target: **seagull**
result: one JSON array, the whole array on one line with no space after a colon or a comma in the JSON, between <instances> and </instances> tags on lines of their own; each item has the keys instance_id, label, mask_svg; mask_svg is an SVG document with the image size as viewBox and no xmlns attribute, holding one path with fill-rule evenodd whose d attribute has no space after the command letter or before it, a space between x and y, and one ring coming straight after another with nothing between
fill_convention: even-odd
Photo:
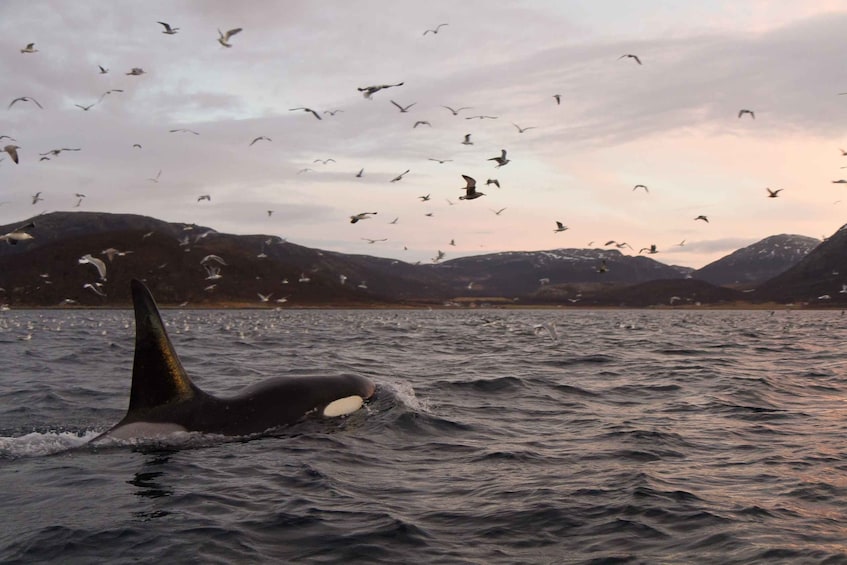
<instances>
[{"instance_id":1,"label":"seagull","mask_svg":"<svg viewBox=\"0 0 847 565\"><path fill-rule=\"evenodd\" d=\"M104 97L114 92L118 92L121 93L125 91L121 89L110 89L112 90L108 90L102 94L98 101L98 103L102 101Z\"/></svg>"},{"instance_id":2,"label":"seagull","mask_svg":"<svg viewBox=\"0 0 847 565\"><path fill-rule=\"evenodd\" d=\"M123 257L129 254L133 253L133 251L120 251L117 249L111 247L101 251L99 254L106 255L109 261L112 262L115 256Z\"/></svg>"},{"instance_id":3,"label":"seagull","mask_svg":"<svg viewBox=\"0 0 847 565\"><path fill-rule=\"evenodd\" d=\"M316 159L312 162L314 163L318 163L319 162L323 164L324 165L328 164L330 161L334 163L337 162L332 158L328 158L326 159Z\"/></svg>"},{"instance_id":4,"label":"seagull","mask_svg":"<svg viewBox=\"0 0 847 565\"><path fill-rule=\"evenodd\" d=\"M173 35L177 33L177 31L181 28L175 27L171 27L168 23L159 21L160 22L156 22L160 24L166 28L161 32L164 34Z\"/></svg>"},{"instance_id":5,"label":"seagull","mask_svg":"<svg viewBox=\"0 0 847 565\"><path fill-rule=\"evenodd\" d=\"M466 187L462 187L466 192L466 194L459 197L460 200L472 200L484 195L484 193L478 192L476 190L476 180L469 176L462 174L462 176L466 182Z\"/></svg>"},{"instance_id":6,"label":"seagull","mask_svg":"<svg viewBox=\"0 0 847 565\"><path fill-rule=\"evenodd\" d=\"M229 30L225 34L218 28L219 37L217 40L221 45L228 48L233 47L228 42L231 37L237 34L242 31L242 28L236 28Z\"/></svg>"},{"instance_id":7,"label":"seagull","mask_svg":"<svg viewBox=\"0 0 847 565\"><path fill-rule=\"evenodd\" d=\"M109 71L110 70L105 68L101 65L98 65L99 71L100 69L100 74L107 74Z\"/></svg>"},{"instance_id":8,"label":"seagull","mask_svg":"<svg viewBox=\"0 0 847 565\"><path fill-rule=\"evenodd\" d=\"M738 118L740 118L745 114L749 114L753 120L754 118L755 120L755 115L754 111L747 109L740 109L738 113Z\"/></svg>"},{"instance_id":9,"label":"seagull","mask_svg":"<svg viewBox=\"0 0 847 565\"><path fill-rule=\"evenodd\" d=\"M335 109L337 110L329 110L322 112L325 114L329 114L330 116L334 116L335 114L339 112L343 112L343 110L339 109Z\"/></svg>"},{"instance_id":10,"label":"seagull","mask_svg":"<svg viewBox=\"0 0 847 565\"><path fill-rule=\"evenodd\" d=\"M132 147L135 148L142 149L142 145L137 143L134 143Z\"/></svg>"},{"instance_id":11,"label":"seagull","mask_svg":"<svg viewBox=\"0 0 847 565\"><path fill-rule=\"evenodd\" d=\"M258 136L251 141L249 145L250 146L261 140L272 141L271 138L264 136Z\"/></svg>"},{"instance_id":12,"label":"seagull","mask_svg":"<svg viewBox=\"0 0 847 565\"><path fill-rule=\"evenodd\" d=\"M387 241L387 238L378 239L362 238L361 239L366 241L370 244L373 244L377 242L382 242Z\"/></svg>"},{"instance_id":13,"label":"seagull","mask_svg":"<svg viewBox=\"0 0 847 565\"><path fill-rule=\"evenodd\" d=\"M424 35L424 36L428 33L430 33L437 34L441 27L449 25L450 24L444 23L440 24L439 24L433 29L428 29L424 31L422 35Z\"/></svg>"},{"instance_id":14,"label":"seagull","mask_svg":"<svg viewBox=\"0 0 847 565\"><path fill-rule=\"evenodd\" d=\"M295 108L289 109L289 111L296 111L301 110L306 112L310 112L313 116L319 120L322 120L321 116L315 111L313 109L306 107L299 107Z\"/></svg>"},{"instance_id":15,"label":"seagull","mask_svg":"<svg viewBox=\"0 0 847 565\"><path fill-rule=\"evenodd\" d=\"M93 285L90 283L86 283L83 287L83 288L87 288L91 290L97 294L102 297L104 297L107 295L98 287L100 286Z\"/></svg>"},{"instance_id":16,"label":"seagull","mask_svg":"<svg viewBox=\"0 0 847 565\"><path fill-rule=\"evenodd\" d=\"M39 155L44 156L49 155L54 156L54 157L59 155L62 151L79 151L82 149L80 148L59 148L61 149L56 149L48 150L50 151L44 153L40 153Z\"/></svg>"},{"instance_id":17,"label":"seagull","mask_svg":"<svg viewBox=\"0 0 847 565\"><path fill-rule=\"evenodd\" d=\"M12 161L16 164L18 164L19 160L18 154L17 150L21 148L16 145L6 145L3 150L10 155Z\"/></svg>"},{"instance_id":18,"label":"seagull","mask_svg":"<svg viewBox=\"0 0 847 565\"><path fill-rule=\"evenodd\" d=\"M769 198L774 198L778 197L778 193L782 191L784 189L779 189L773 190L769 188L766 188L768 195Z\"/></svg>"},{"instance_id":19,"label":"seagull","mask_svg":"<svg viewBox=\"0 0 847 565\"><path fill-rule=\"evenodd\" d=\"M40 197L41 193L41 190L33 195L32 196L32 205L34 205L39 201L43 201L44 199Z\"/></svg>"},{"instance_id":20,"label":"seagull","mask_svg":"<svg viewBox=\"0 0 847 565\"><path fill-rule=\"evenodd\" d=\"M500 184L498 179L487 179L486 184L486 185L490 185L493 184L498 188L500 188Z\"/></svg>"},{"instance_id":21,"label":"seagull","mask_svg":"<svg viewBox=\"0 0 847 565\"><path fill-rule=\"evenodd\" d=\"M471 135L470 133L466 134L465 133L464 139L462 142L462 144L469 145L473 145L473 143L470 139Z\"/></svg>"},{"instance_id":22,"label":"seagull","mask_svg":"<svg viewBox=\"0 0 847 565\"><path fill-rule=\"evenodd\" d=\"M634 59L640 66L642 64L638 56L633 54L624 54L619 57L619 59L626 58L630 58Z\"/></svg>"},{"instance_id":23,"label":"seagull","mask_svg":"<svg viewBox=\"0 0 847 565\"><path fill-rule=\"evenodd\" d=\"M380 90L393 87L397 87L402 86L404 82L394 84L378 85L374 85L365 87L361 87L356 90L362 92L365 98L370 99L372 95Z\"/></svg>"},{"instance_id":24,"label":"seagull","mask_svg":"<svg viewBox=\"0 0 847 565\"><path fill-rule=\"evenodd\" d=\"M501 167L509 163L510 161L506 156L507 153L505 149L501 149L501 156L497 157L490 158L487 160L492 160L497 162L497 168Z\"/></svg>"},{"instance_id":25,"label":"seagull","mask_svg":"<svg viewBox=\"0 0 847 565\"><path fill-rule=\"evenodd\" d=\"M518 124L512 123L518 130L519 133L523 133L528 130L532 129L536 129L536 126L531 126L523 128L521 128Z\"/></svg>"},{"instance_id":26,"label":"seagull","mask_svg":"<svg viewBox=\"0 0 847 565\"><path fill-rule=\"evenodd\" d=\"M350 216L350 223L354 224L361 220L369 219L370 215L376 215L378 212L362 212L364 213L359 213L355 215Z\"/></svg>"},{"instance_id":27,"label":"seagull","mask_svg":"<svg viewBox=\"0 0 847 565\"><path fill-rule=\"evenodd\" d=\"M364 170L364 168L361 168L359 172L355 175L355 177L360 178L362 178Z\"/></svg>"},{"instance_id":28,"label":"seagull","mask_svg":"<svg viewBox=\"0 0 847 565\"><path fill-rule=\"evenodd\" d=\"M676 244L676 245L681 247L685 245L686 240L684 238L680 243Z\"/></svg>"},{"instance_id":29,"label":"seagull","mask_svg":"<svg viewBox=\"0 0 847 565\"><path fill-rule=\"evenodd\" d=\"M15 245L20 241L25 241L35 238L24 230L33 229L35 226L34 222L30 222L27 224L19 227L1 236L0 237L0 241L5 241L11 245Z\"/></svg>"},{"instance_id":30,"label":"seagull","mask_svg":"<svg viewBox=\"0 0 847 565\"><path fill-rule=\"evenodd\" d=\"M310 172L313 170L310 168L303 168L298 171L297 174L301 174L303 173Z\"/></svg>"},{"instance_id":31,"label":"seagull","mask_svg":"<svg viewBox=\"0 0 847 565\"><path fill-rule=\"evenodd\" d=\"M211 201L211 197L209 194L205 194L198 197L197 200L199 202L204 200Z\"/></svg>"},{"instance_id":32,"label":"seagull","mask_svg":"<svg viewBox=\"0 0 847 565\"><path fill-rule=\"evenodd\" d=\"M601 264L597 267L597 272L599 273L603 273L607 272L608 269L605 260L601 260Z\"/></svg>"},{"instance_id":33,"label":"seagull","mask_svg":"<svg viewBox=\"0 0 847 565\"><path fill-rule=\"evenodd\" d=\"M642 184L638 184L634 186L632 190L634 191L639 188L643 188L646 193L649 193L649 191L648 187Z\"/></svg>"},{"instance_id":34,"label":"seagull","mask_svg":"<svg viewBox=\"0 0 847 565\"><path fill-rule=\"evenodd\" d=\"M389 182L397 182L401 180L404 176L405 175L411 171L407 169L407 170L397 176L390 180L392 181Z\"/></svg>"},{"instance_id":35,"label":"seagull","mask_svg":"<svg viewBox=\"0 0 847 565\"><path fill-rule=\"evenodd\" d=\"M195 135L199 135L199 133L193 130L186 128L175 128L177 129L173 129L169 130L169 133L190 133Z\"/></svg>"},{"instance_id":36,"label":"seagull","mask_svg":"<svg viewBox=\"0 0 847 565\"><path fill-rule=\"evenodd\" d=\"M441 106L444 108L449 110L454 116L458 115L460 111L467 109L472 109L472 107L461 107L457 109L454 109L448 106Z\"/></svg>"},{"instance_id":37,"label":"seagull","mask_svg":"<svg viewBox=\"0 0 847 565\"><path fill-rule=\"evenodd\" d=\"M833 183L847 183L847 180L843 179L838 179L840 180L835 180L831 182Z\"/></svg>"},{"instance_id":38,"label":"seagull","mask_svg":"<svg viewBox=\"0 0 847 565\"><path fill-rule=\"evenodd\" d=\"M552 96L556 101L557 105L560 105L561 103L561 96L560 94L556 94Z\"/></svg>"},{"instance_id":39,"label":"seagull","mask_svg":"<svg viewBox=\"0 0 847 565\"><path fill-rule=\"evenodd\" d=\"M41 110L43 107L36 99L26 96L16 98L10 102L8 108L11 108L16 102L21 101L28 102L32 102L37 105Z\"/></svg>"},{"instance_id":40,"label":"seagull","mask_svg":"<svg viewBox=\"0 0 847 565\"><path fill-rule=\"evenodd\" d=\"M419 196L418 197L422 202L429 201L430 199L430 194L425 194L427 195Z\"/></svg>"},{"instance_id":41,"label":"seagull","mask_svg":"<svg viewBox=\"0 0 847 565\"><path fill-rule=\"evenodd\" d=\"M697 220L702 220L706 222L706 223L710 223L709 222L708 218L704 215L700 215L693 219L696 221Z\"/></svg>"},{"instance_id":42,"label":"seagull","mask_svg":"<svg viewBox=\"0 0 847 565\"><path fill-rule=\"evenodd\" d=\"M266 295L256 292L261 302L265 303L268 302L271 297L273 293L270 293Z\"/></svg>"},{"instance_id":43,"label":"seagull","mask_svg":"<svg viewBox=\"0 0 847 565\"><path fill-rule=\"evenodd\" d=\"M496 116L481 115L478 115L474 116L470 116L465 118L466 120L475 119L481 119L479 120L486 119L498 119L498 117Z\"/></svg>"},{"instance_id":44,"label":"seagull","mask_svg":"<svg viewBox=\"0 0 847 565\"><path fill-rule=\"evenodd\" d=\"M554 231L554 233L562 232L567 230L568 228L569 230L568 226L565 226L562 222L558 221L556 221L557 227Z\"/></svg>"},{"instance_id":45,"label":"seagull","mask_svg":"<svg viewBox=\"0 0 847 565\"><path fill-rule=\"evenodd\" d=\"M160 169L157 174L154 178L148 178L147 180L151 181L152 182L157 183L159 182L159 178L161 174L162 171Z\"/></svg>"},{"instance_id":46,"label":"seagull","mask_svg":"<svg viewBox=\"0 0 847 565\"><path fill-rule=\"evenodd\" d=\"M413 129L419 126L420 125L426 125L432 127L431 123L429 121L419 120L418 122L417 120L413 126Z\"/></svg>"},{"instance_id":47,"label":"seagull","mask_svg":"<svg viewBox=\"0 0 847 565\"><path fill-rule=\"evenodd\" d=\"M134 76L139 76L146 73L145 72L142 68L137 67L133 67L128 73L124 73L127 75Z\"/></svg>"},{"instance_id":48,"label":"seagull","mask_svg":"<svg viewBox=\"0 0 847 565\"><path fill-rule=\"evenodd\" d=\"M96 258L89 254L85 254L77 260L79 264L85 264L87 263L93 265L97 269L100 279L105 282L107 280L106 277L107 272L106 265L100 258Z\"/></svg>"},{"instance_id":49,"label":"seagull","mask_svg":"<svg viewBox=\"0 0 847 565\"><path fill-rule=\"evenodd\" d=\"M78 199L77 202L74 207L78 207L80 206L82 201L86 196L85 194L77 193L75 193L75 197Z\"/></svg>"},{"instance_id":50,"label":"seagull","mask_svg":"<svg viewBox=\"0 0 847 565\"><path fill-rule=\"evenodd\" d=\"M444 160L433 158L428 158L428 160L438 162L439 164L443 164L447 162L452 162L452 160L450 159L444 159Z\"/></svg>"},{"instance_id":51,"label":"seagull","mask_svg":"<svg viewBox=\"0 0 847 565\"><path fill-rule=\"evenodd\" d=\"M395 217L392 221L389 222L389 224L397 224L399 217Z\"/></svg>"},{"instance_id":52,"label":"seagull","mask_svg":"<svg viewBox=\"0 0 847 565\"><path fill-rule=\"evenodd\" d=\"M445 255L445 254L443 251L439 250L437 252L437 257L431 260L434 262L437 262L441 260Z\"/></svg>"},{"instance_id":53,"label":"seagull","mask_svg":"<svg viewBox=\"0 0 847 565\"><path fill-rule=\"evenodd\" d=\"M21 49L21 53L34 53L38 52L38 50L34 48L35 43L28 43L25 48Z\"/></svg>"},{"instance_id":54,"label":"seagull","mask_svg":"<svg viewBox=\"0 0 847 565\"><path fill-rule=\"evenodd\" d=\"M639 254L645 251L649 254L653 254L658 253L657 247L656 244L651 244L650 247L644 248L642 248L639 252Z\"/></svg>"},{"instance_id":55,"label":"seagull","mask_svg":"<svg viewBox=\"0 0 847 565\"><path fill-rule=\"evenodd\" d=\"M78 104L75 104L75 106L83 110L83 111L87 111L91 109L93 106L97 104L96 102L86 106Z\"/></svg>"},{"instance_id":56,"label":"seagull","mask_svg":"<svg viewBox=\"0 0 847 565\"><path fill-rule=\"evenodd\" d=\"M506 208L505 207L498 210L491 210L492 212L499 216Z\"/></svg>"},{"instance_id":57,"label":"seagull","mask_svg":"<svg viewBox=\"0 0 847 565\"><path fill-rule=\"evenodd\" d=\"M399 109L401 113L407 113L410 108L415 105L417 103L413 103L408 105L404 107L392 100L390 100L391 103Z\"/></svg>"},{"instance_id":58,"label":"seagull","mask_svg":"<svg viewBox=\"0 0 847 565\"><path fill-rule=\"evenodd\" d=\"M272 210L267 210L267 216L270 217L271 217L274 211Z\"/></svg>"}]
</instances>

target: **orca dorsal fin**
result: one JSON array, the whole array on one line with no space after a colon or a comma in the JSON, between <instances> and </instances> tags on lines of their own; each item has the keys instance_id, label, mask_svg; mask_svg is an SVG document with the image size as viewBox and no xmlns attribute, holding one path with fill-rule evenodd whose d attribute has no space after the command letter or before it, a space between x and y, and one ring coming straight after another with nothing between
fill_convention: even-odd
<instances>
[{"instance_id":1,"label":"orca dorsal fin","mask_svg":"<svg viewBox=\"0 0 847 565\"><path fill-rule=\"evenodd\" d=\"M130 282L135 314L136 336L129 409L125 419L131 419L134 414L140 415L156 407L169 403L189 400L204 393L192 383L184 369L168 336L156 304L150 292L142 282L134 279Z\"/></svg>"}]
</instances>

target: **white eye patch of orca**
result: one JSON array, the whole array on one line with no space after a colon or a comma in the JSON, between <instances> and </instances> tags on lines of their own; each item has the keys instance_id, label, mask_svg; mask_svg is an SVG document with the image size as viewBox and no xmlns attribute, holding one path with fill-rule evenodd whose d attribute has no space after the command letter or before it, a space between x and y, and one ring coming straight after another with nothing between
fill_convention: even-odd
<instances>
[{"instance_id":1,"label":"white eye patch of orca","mask_svg":"<svg viewBox=\"0 0 847 565\"><path fill-rule=\"evenodd\" d=\"M364 400L360 395L353 395L344 398L338 399L328 404L323 411L323 416L328 417L336 417L351 414L363 406Z\"/></svg>"}]
</instances>

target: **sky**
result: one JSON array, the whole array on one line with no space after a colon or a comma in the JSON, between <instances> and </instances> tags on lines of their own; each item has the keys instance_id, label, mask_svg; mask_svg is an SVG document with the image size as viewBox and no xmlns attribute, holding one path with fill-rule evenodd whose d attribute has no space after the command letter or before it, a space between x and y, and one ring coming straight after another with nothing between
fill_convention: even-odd
<instances>
[{"instance_id":1,"label":"sky","mask_svg":"<svg viewBox=\"0 0 847 565\"><path fill-rule=\"evenodd\" d=\"M607 241L628 242L627 255L655 244L662 263L698 268L768 236L786 233L822 238L834 233L847 219L847 182L846 155L847 93L847 0L645 1L605 0L481 0L409 2L396 0L252 1L2 0L0 9L0 132L20 147L18 165L7 154L0 164L0 225L46 212L74 210L142 214L173 222L197 223L226 233L276 235L303 246L428 263L442 250L446 259L491 252L603 247ZM485 196L463 201L464 174L474 178ZM358 88L401 83L365 98ZM243 28L223 47L217 31ZM500 168L492 159L505 149L510 162ZM348 218L363 211L377 214L354 224ZM179 31L169 36L158 22L166 22ZM471 107L454 115L444 107ZM20 52L32 42L36 53ZM569 228L556 233L556 220ZM782 190L770 199L767 188ZM127 75L136 66L145 74Z\"/></svg>"}]
</instances>

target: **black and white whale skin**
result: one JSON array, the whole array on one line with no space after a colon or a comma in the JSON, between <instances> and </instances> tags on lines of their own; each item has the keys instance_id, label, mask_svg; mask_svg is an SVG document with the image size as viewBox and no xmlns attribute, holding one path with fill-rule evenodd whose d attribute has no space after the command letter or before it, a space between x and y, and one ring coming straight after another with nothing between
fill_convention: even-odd
<instances>
[{"instance_id":1,"label":"black and white whale skin","mask_svg":"<svg viewBox=\"0 0 847 565\"><path fill-rule=\"evenodd\" d=\"M124 418L111 429L94 440L115 439L154 438L176 432L195 432L236 436L248 436L296 423L310 413L331 417L345 415L356 411L375 391L374 383L359 375L284 377L273 378L248 387L232 397L217 397L203 391L192 382L185 371L167 334L156 304L149 290L139 280L132 280L131 287L135 314L136 338L129 408Z\"/></svg>"}]
</instances>

